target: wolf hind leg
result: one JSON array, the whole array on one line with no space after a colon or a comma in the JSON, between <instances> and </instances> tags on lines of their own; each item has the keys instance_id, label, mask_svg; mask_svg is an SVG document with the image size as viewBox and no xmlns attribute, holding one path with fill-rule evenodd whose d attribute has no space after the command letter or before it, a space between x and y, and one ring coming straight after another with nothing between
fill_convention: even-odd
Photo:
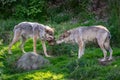
<instances>
[{"instance_id":1,"label":"wolf hind leg","mask_svg":"<svg viewBox=\"0 0 120 80\"><path fill-rule=\"evenodd\" d=\"M104 44L105 49L108 51L109 51L110 55L108 60L112 60L112 55L113 51L110 45L110 40L111 39L107 38Z\"/></svg>"},{"instance_id":2,"label":"wolf hind leg","mask_svg":"<svg viewBox=\"0 0 120 80\"><path fill-rule=\"evenodd\" d=\"M11 49L11 48L19 39L21 35L21 30L20 29L16 29L14 32L14 35L13 39L8 48L8 53L11 54L12 54Z\"/></svg>"},{"instance_id":3,"label":"wolf hind leg","mask_svg":"<svg viewBox=\"0 0 120 80\"><path fill-rule=\"evenodd\" d=\"M20 45L20 48L24 54L25 53L27 52L24 50L24 45L27 39L27 38L22 35L22 37L21 35L22 41Z\"/></svg>"},{"instance_id":4,"label":"wolf hind leg","mask_svg":"<svg viewBox=\"0 0 120 80\"><path fill-rule=\"evenodd\" d=\"M102 51L104 56L102 60L101 58L101 61L106 61L107 52L104 46L104 41L105 43L106 36L102 36L100 34L97 38L97 42Z\"/></svg>"}]
</instances>

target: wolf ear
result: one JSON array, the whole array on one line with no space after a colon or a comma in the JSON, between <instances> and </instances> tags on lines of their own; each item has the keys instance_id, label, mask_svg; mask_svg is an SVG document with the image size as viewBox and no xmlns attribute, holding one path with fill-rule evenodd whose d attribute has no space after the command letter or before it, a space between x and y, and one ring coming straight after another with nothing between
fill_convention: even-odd
<instances>
[{"instance_id":1,"label":"wolf ear","mask_svg":"<svg viewBox=\"0 0 120 80\"><path fill-rule=\"evenodd\" d=\"M46 31L44 32L49 33L49 30L47 29L44 30Z\"/></svg>"},{"instance_id":2,"label":"wolf ear","mask_svg":"<svg viewBox=\"0 0 120 80\"><path fill-rule=\"evenodd\" d=\"M66 30L63 32L66 33L68 31Z\"/></svg>"},{"instance_id":3,"label":"wolf ear","mask_svg":"<svg viewBox=\"0 0 120 80\"><path fill-rule=\"evenodd\" d=\"M50 30L46 29L45 28L45 32L49 34L53 34L52 33Z\"/></svg>"},{"instance_id":4,"label":"wolf ear","mask_svg":"<svg viewBox=\"0 0 120 80\"><path fill-rule=\"evenodd\" d=\"M55 28L52 28L53 31L55 31Z\"/></svg>"},{"instance_id":5,"label":"wolf ear","mask_svg":"<svg viewBox=\"0 0 120 80\"><path fill-rule=\"evenodd\" d=\"M47 33L50 33L51 31L51 29L47 28L45 28L45 32Z\"/></svg>"},{"instance_id":6,"label":"wolf ear","mask_svg":"<svg viewBox=\"0 0 120 80\"><path fill-rule=\"evenodd\" d=\"M66 31L64 37L68 37L71 33L72 32Z\"/></svg>"}]
</instances>

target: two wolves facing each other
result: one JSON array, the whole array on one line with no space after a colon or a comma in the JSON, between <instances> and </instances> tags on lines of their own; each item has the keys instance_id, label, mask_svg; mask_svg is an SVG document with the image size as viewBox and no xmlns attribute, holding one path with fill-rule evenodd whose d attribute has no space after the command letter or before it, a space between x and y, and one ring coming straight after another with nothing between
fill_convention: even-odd
<instances>
[{"instance_id":1,"label":"two wolves facing each other","mask_svg":"<svg viewBox=\"0 0 120 80\"><path fill-rule=\"evenodd\" d=\"M37 38L40 38L42 43L43 48L45 56L48 57L50 56L47 53L45 42L46 40L49 44L54 45L56 43L56 44L60 44L64 42L66 43L68 42L77 43L79 47L78 56L79 59L84 53L85 45L87 42L94 41L92 42L96 41L100 47L103 52L104 56L102 60L101 58L101 61L105 61L107 60L106 56L107 56L107 51L111 52L110 53L109 59L108 60L112 60L112 50L110 46L110 40L111 36L109 31L108 30L108 29L103 26L99 25L99 26L80 27L73 29L67 31L60 35L59 39L56 41L55 40L54 33L54 29L48 26L45 26L45 25L34 22L22 22L20 23L14 27L14 36L12 41L9 46L9 53L12 53L11 50L12 45L16 43L20 38L20 37L22 38L22 42L20 46L21 50L25 53L24 48L23 49L25 41L29 38L27 37L32 37L33 39L33 50L36 54L37 53L36 48L36 42Z\"/></svg>"}]
</instances>

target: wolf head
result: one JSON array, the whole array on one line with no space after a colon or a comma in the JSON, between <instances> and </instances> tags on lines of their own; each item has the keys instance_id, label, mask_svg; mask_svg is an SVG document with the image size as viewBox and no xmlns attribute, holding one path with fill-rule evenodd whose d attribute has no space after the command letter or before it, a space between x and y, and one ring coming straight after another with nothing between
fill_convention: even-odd
<instances>
[{"instance_id":1,"label":"wolf head","mask_svg":"<svg viewBox=\"0 0 120 80\"><path fill-rule=\"evenodd\" d=\"M65 31L64 33L60 35L59 39L57 40L57 44L59 44L63 42L66 42L70 40L70 36L71 32L69 31Z\"/></svg>"},{"instance_id":2,"label":"wolf head","mask_svg":"<svg viewBox=\"0 0 120 80\"><path fill-rule=\"evenodd\" d=\"M46 38L46 42L47 40L50 45L54 45L56 41L55 40L54 33L54 29L49 27L50 26L45 26L46 28L45 29L46 35L45 33Z\"/></svg>"}]
</instances>

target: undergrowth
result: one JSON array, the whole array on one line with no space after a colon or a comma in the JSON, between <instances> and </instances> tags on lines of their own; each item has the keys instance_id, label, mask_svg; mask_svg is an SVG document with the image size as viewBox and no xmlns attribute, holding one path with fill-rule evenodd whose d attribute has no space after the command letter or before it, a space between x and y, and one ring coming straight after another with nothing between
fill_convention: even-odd
<instances>
[{"instance_id":1,"label":"undergrowth","mask_svg":"<svg viewBox=\"0 0 120 80\"><path fill-rule=\"evenodd\" d=\"M119 54L120 52L119 48L113 47L113 61L111 61L106 64L101 64L99 61L99 59L103 57L102 51L97 47L99 46L92 46L91 44L86 46L85 54L79 60L77 57L78 52L78 48L77 44L65 44L50 46L47 42L47 51L49 55L53 55L51 56L53 57L47 58L50 62L50 65L45 67L41 69L36 70L24 71L16 68L16 62L23 54L19 47L20 43L21 42L17 42L12 48L13 55L8 54L7 49L8 49L8 45L10 42L13 36L12 34L13 34L12 30L15 24L19 23L21 21L17 21L13 20L13 22L5 22L4 26L6 26L2 29L6 30L10 29L11 31L11 39L5 44L1 40L0 49L0 79L3 80L32 80L30 79L37 80L61 80L66 79L66 80L70 79L77 80L118 80L120 77L120 71L119 73L120 67L120 58ZM111 28L107 26L107 24L101 21L95 21L95 19L90 19L82 23L79 19L79 23L71 23L71 21L69 21L63 22L59 24L51 22L46 22L45 25L48 25L54 28L55 28L55 36L57 39L59 35L66 30L67 30L78 27L79 26L86 26L102 24L106 26L109 30ZM28 52L33 50L33 43L32 39L29 39L25 44L25 51L27 51ZM43 52L43 51L40 39L37 42L37 50L38 54L42 55L46 58ZM11 28L8 27L10 24ZM6 39L9 37L5 38Z\"/></svg>"},{"instance_id":2,"label":"undergrowth","mask_svg":"<svg viewBox=\"0 0 120 80\"><path fill-rule=\"evenodd\" d=\"M50 65L47 66L41 69L36 70L24 71L21 70L16 68L15 64L19 57L23 55L23 54L19 48L18 47L19 43L20 44L19 42L13 46L12 49L13 54L11 56L7 51L8 47L9 46L5 45L0 46L1 49L0 54L0 79L5 80L32 80L30 79L37 80L58 80L66 79L81 80L117 80L120 78L119 74L120 75L119 71L120 69L120 55L119 57L120 50L117 48L113 48L114 53L113 54L113 61L111 61L106 64L100 64L99 59L103 57L102 51L98 48L93 47L93 48L88 47L87 49L86 47L85 54L79 59L77 59L77 47L72 48L72 46L76 46L78 45L74 45L64 46L64 43L63 46L64 47L61 51L61 48L58 48L56 52L57 52L56 54L52 52L51 52L50 56L51 55L54 57L46 58L50 61ZM25 45L25 50L28 51L32 51L32 46L29 46L32 44L32 40L28 40L26 44ZM41 44L38 40L37 49L39 52L39 54L44 56ZM48 51L53 47L48 45ZM72 56L69 55L72 54ZM66 45L68 45L67 43ZM62 45L61 46L62 48Z\"/></svg>"}]
</instances>

